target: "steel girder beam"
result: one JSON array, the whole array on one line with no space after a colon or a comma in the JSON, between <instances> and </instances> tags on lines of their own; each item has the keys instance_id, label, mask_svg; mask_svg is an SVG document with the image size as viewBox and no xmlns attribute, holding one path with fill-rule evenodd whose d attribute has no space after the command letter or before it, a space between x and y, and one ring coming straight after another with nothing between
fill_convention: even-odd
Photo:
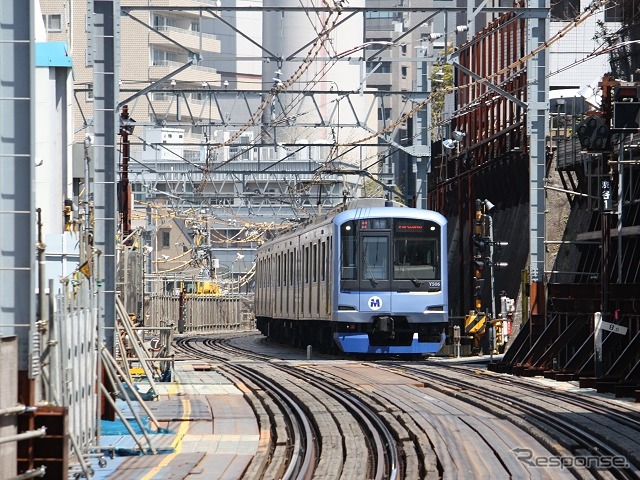
<instances>
[{"instance_id":1,"label":"steel girder beam","mask_svg":"<svg viewBox=\"0 0 640 480\"><path fill-rule=\"evenodd\" d=\"M527 131L530 137L529 150L530 202L530 255L529 266L531 284L540 284L544 283L545 261L545 196L544 183L546 171L546 141L548 133L548 97L549 83L548 76L549 72L548 49L542 49L527 62L527 99L529 106L527 114ZM546 42L550 31L550 19L548 13L550 6L550 0L527 0L527 8L536 9L545 14L528 18L527 23L527 51L533 52Z\"/></svg>"},{"instance_id":2,"label":"steel girder beam","mask_svg":"<svg viewBox=\"0 0 640 480\"><path fill-rule=\"evenodd\" d=\"M377 91L307 90L288 90L275 97L275 118L267 123L251 117L269 90L216 90L205 84L202 89L157 87L153 89L147 88L143 94L137 96L134 89L122 89L121 92L129 94L128 100L136 100L131 109L140 107L136 103L143 102L154 111L155 121L144 121L136 120L136 127L153 126L161 126L170 128L191 127L195 126L212 129L239 129L249 127L256 127L274 129L295 127L319 130L336 131L337 145L342 146L361 145L357 140L340 142L340 129L361 129L361 137L367 137L377 132L366 126L377 120L378 111L377 106L390 96L402 96L404 104L403 111L411 111L414 105L423 102L426 98L426 92ZM402 125L399 121L380 137L381 145L388 145L412 154L417 148L398 144L394 139ZM159 110L149 95L151 93L162 93L172 98L163 110ZM352 99L364 97L367 101L363 109L363 113L359 114ZM284 96L293 97L296 102L295 112L286 108L288 103L282 100ZM345 118L344 113L340 118L338 106L341 102L347 106L351 115ZM259 146L275 146L275 142L263 138ZM202 95L204 100L194 100L189 97L194 94ZM299 145L293 143L277 142L283 145ZM329 105L328 112L323 113L323 108ZM215 149L218 145L212 142L210 146Z\"/></svg>"},{"instance_id":3,"label":"steel girder beam","mask_svg":"<svg viewBox=\"0 0 640 480\"><path fill-rule=\"evenodd\" d=\"M112 353L114 348L116 270L115 265L116 213L116 180L117 152L115 143L118 130L119 116L116 107L119 74L118 70L119 46L120 4L119 0L93 0L93 10L88 10L88 22L90 26L89 58L93 66L94 96L94 160L95 164L94 185L95 218L94 247L99 250L98 263L94 277L98 287L98 313L101 340Z\"/></svg>"},{"instance_id":4,"label":"steel girder beam","mask_svg":"<svg viewBox=\"0 0 640 480\"><path fill-rule=\"evenodd\" d=\"M346 5L339 8L340 11L346 13L362 13L366 11L378 11L404 13L410 13L421 12L425 13L434 12L447 12L451 13L468 11L467 6L397 6L390 4L389 6L371 7L351 7ZM484 6L480 9L484 12L496 13L513 12L519 15L532 14L545 15L545 8L525 7L492 7ZM327 6L269 6L267 10L279 12L305 12L322 13L327 12ZM150 7L155 11L173 11L177 10L194 11L212 11L212 6L156 6ZM265 11L265 7L261 6L246 6L229 6L219 7L214 10L227 11L260 12ZM150 6L130 5L123 4L121 9L129 11L148 11ZM474 14L478 13L478 9Z\"/></svg>"}]
</instances>

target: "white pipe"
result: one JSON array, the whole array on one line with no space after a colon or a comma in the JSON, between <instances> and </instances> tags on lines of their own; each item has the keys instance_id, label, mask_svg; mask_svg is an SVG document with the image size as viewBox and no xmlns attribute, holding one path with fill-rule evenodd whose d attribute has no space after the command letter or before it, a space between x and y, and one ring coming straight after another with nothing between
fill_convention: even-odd
<instances>
[{"instance_id":1,"label":"white pipe","mask_svg":"<svg viewBox=\"0 0 640 480\"><path fill-rule=\"evenodd\" d=\"M44 477L46 472L46 467L43 465L38 468L27 471L17 476L11 478L8 480L24 480L39 477Z\"/></svg>"},{"instance_id":2,"label":"white pipe","mask_svg":"<svg viewBox=\"0 0 640 480\"><path fill-rule=\"evenodd\" d=\"M0 416L7 415L18 414L22 413L26 411L27 407L23 405L17 405L17 406L0 409Z\"/></svg>"},{"instance_id":3,"label":"white pipe","mask_svg":"<svg viewBox=\"0 0 640 480\"><path fill-rule=\"evenodd\" d=\"M0 437L0 444L12 442L16 442L24 440L33 438L37 438L45 436L46 432L46 428L44 426L36 430L30 431L14 435Z\"/></svg>"}]
</instances>

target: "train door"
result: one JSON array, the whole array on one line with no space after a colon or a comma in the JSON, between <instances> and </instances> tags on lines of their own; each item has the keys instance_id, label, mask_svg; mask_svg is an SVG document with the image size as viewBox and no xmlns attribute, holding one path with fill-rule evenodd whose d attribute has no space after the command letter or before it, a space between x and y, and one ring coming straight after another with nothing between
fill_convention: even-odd
<instances>
[{"instance_id":1,"label":"train door","mask_svg":"<svg viewBox=\"0 0 640 480\"><path fill-rule=\"evenodd\" d=\"M294 269L295 267L294 277L293 294L294 292L293 305L295 314L295 318L299 319L302 318L301 299L302 276L301 253L301 244L300 239L298 236L295 240L294 251Z\"/></svg>"},{"instance_id":2,"label":"train door","mask_svg":"<svg viewBox=\"0 0 640 480\"><path fill-rule=\"evenodd\" d=\"M312 260L313 264L312 271L312 293L311 297L312 299L312 309L311 314L312 318L316 319L319 317L320 303L320 298L319 294L320 290L320 278L319 274L320 270L319 259L319 242L314 242L312 248Z\"/></svg>"},{"instance_id":3,"label":"train door","mask_svg":"<svg viewBox=\"0 0 640 480\"><path fill-rule=\"evenodd\" d=\"M294 251L290 250L288 253L289 259L289 284L287 288L287 292L288 314L289 318L296 318L295 303L294 299L295 279Z\"/></svg>"},{"instance_id":4,"label":"train door","mask_svg":"<svg viewBox=\"0 0 640 480\"><path fill-rule=\"evenodd\" d=\"M333 282L332 281L335 262L333 261L334 257L333 236L330 235L328 239L328 254L327 269L326 280L327 278L326 287L326 294L327 298L326 305L326 314L329 319L332 315L332 302L333 294L332 295Z\"/></svg>"},{"instance_id":5,"label":"train door","mask_svg":"<svg viewBox=\"0 0 640 480\"><path fill-rule=\"evenodd\" d=\"M325 319L327 318L326 302L327 302L326 282L326 278L328 266L327 255L327 240L320 240L320 249L319 268L320 270L318 288L318 294L319 298L318 305L318 311L320 318Z\"/></svg>"},{"instance_id":6,"label":"train door","mask_svg":"<svg viewBox=\"0 0 640 480\"><path fill-rule=\"evenodd\" d=\"M302 289L301 306L302 318L309 318L307 313L309 300L308 301L309 293L308 291L309 287L309 270L310 258L309 260L310 252L308 246L304 245L302 248L303 255L302 276Z\"/></svg>"}]
</instances>

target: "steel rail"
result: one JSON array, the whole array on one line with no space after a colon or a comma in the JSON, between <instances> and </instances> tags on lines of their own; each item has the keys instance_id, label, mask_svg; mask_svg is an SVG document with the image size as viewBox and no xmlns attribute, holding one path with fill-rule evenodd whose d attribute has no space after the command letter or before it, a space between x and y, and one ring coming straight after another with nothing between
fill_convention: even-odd
<instances>
[{"instance_id":1,"label":"steel rail","mask_svg":"<svg viewBox=\"0 0 640 480\"><path fill-rule=\"evenodd\" d=\"M356 417L362 427L370 432L372 439L375 462L375 468L374 479L379 480L386 478L392 480L397 478L399 461L398 451L395 447L396 441L392 433L379 416L366 404L352 395L345 392L342 388L329 385L326 378L321 379L311 375L307 372L301 373L296 367L290 368L271 364L272 367L301 379L326 393L339 402ZM232 353L241 352L242 356L268 361L273 359L273 357L252 352L228 344L228 339L215 341L215 348Z\"/></svg>"},{"instance_id":2,"label":"steel rail","mask_svg":"<svg viewBox=\"0 0 640 480\"><path fill-rule=\"evenodd\" d=\"M224 363L225 367L241 377L249 379L265 391L269 393L272 400L276 402L290 423L292 433L299 432L294 437L292 446L289 450L291 454L286 470L281 478L285 479L310 480L313 475L313 469L316 456L315 432L310 419L300 406L297 400L276 384L266 379L247 367L230 363L227 357L205 352L193 345L193 339L176 339L176 346L181 349L205 358L215 359Z\"/></svg>"},{"instance_id":3,"label":"steel rail","mask_svg":"<svg viewBox=\"0 0 640 480\"><path fill-rule=\"evenodd\" d=\"M576 406L590 410L595 413L603 414L632 429L640 430L640 412L634 409L624 408L626 414L620 413L612 410L610 405L605 405L598 401L597 398L591 397L587 399L573 392L559 392L555 391L549 387L535 385L513 377L506 378L497 375L491 377L491 381L506 385L510 385L514 386L550 397L556 398ZM458 366L448 365L445 368L449 370L458 371L479 378L487 379L486 374L480 374L473 370Z\"/></svg>"},{"instance_id":4,"label":"steel rail","mask_svg":"<svg viewBox=\"0 0 640 480\"><path fill-rule=\"evenodd\" d=\"M403 366L396 364L390 364L397 374L400 367L406 374L410 373L422 380L429 380L429 386L440 392L478 406L486 407L490 404L495 408L502 410L505 419L512 421L514 411L518 411L557 431L580 444L595 457L625 457L616 446L604 441L577 425L562 419L557 415L542 411L539 406L524 404L521 396L516 398L497 392L493 392L482 386L458 378L454 378L415 367ZM627 460L628 464L626 467L610 466L607 472L620 479L636 479L640 477L640 469ZM592 468L585 467L595 476L603 478L598 472ZM571 466L571 471L579 477L579 473ZM452 386L457 387L461 390L452 391ZM536 424L527 419L527 423ZM444 386L438 386L439 382ZM553 446L548 444L548 448Z\"/></svg>"},{"instance_id":5,"label":"steel rail","mask_svg":"<svg viewBox=\"0 0 640 480\"><path fill-rule=\"evenodd\" d=\"M376 454L376 470L373 479L380 480L387 478L393 480L397 478L399 461L398 451L395 447L396 439L380 417L372 409L359 399L338 387L327 383L327 378L317 378L307 372L303 373L293 370L295 376L323 391L342 404L355 416L359 418L361 422L369 431L372 435ZM286 373L292 373L292 369L286 369Z\"/></svg>"}]
</instances>

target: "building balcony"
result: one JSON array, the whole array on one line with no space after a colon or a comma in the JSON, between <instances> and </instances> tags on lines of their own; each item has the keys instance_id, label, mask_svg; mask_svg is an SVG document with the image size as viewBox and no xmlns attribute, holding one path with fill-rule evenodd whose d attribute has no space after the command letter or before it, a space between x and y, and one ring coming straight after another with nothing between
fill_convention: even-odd
<instances>
[{"instance_id":1,"label":"building balcony","mask_svg":"<svg viewBox=\"0 0 640 480\"><path fill-rule=\"evenodd\" d=\"M176 3L175 0L154 0L151 2L148 0L128 0L127 5L142 5L146 6L150 3L154 6L161 7L168 7L175 6ZM179 2L181 6L188 7L199 7L203 6L207 7L217 7L217 0L183 0ZM188 13L186 10L185 12L181 12L181 14ZM217 11L217 8L213 9Z\"/></svg>"},{"instance_id":2,"label":"building balcony","mask_svg":"<svg viewBox=\"0 0 640 480\"><path fill-rule=\"evenodd\" d=\"M199 85L203 82L207 82L215 85L220 83L221 76L218 74L216 69L201 66L191 65L190 67L174 75L172 79L178 82L185 82L196 83ZM149 67L149 80L156 81L170 74L185 64L181 62L163 60L156 62Z\"/></svg>"},{"instance_id":3,"label":"building balcony","mask_svg":"<svg viewBox=\"0 0 640 480\"><path fill-rule=\"evenodd\" d=\"M158 27L158 30L169 37L182 46L196 53L201 51L217 53L220 52L220 42L215 35L209 34L171 26ZM150 42L151 45L174 49L176 45L160 35L151 35Z\"/></svg>"},{"instance_id":4,"label":"building balcony","mask_svg":"<svg viewBox=\"0 0 640 480\"><path fill-rule=\"evenodd\" d=\"M367 81L367 85L371 86L378 85L387 85L392 83L392 72L381 73L375 72L369 76Z\"/></svg>"}]
</instances>

